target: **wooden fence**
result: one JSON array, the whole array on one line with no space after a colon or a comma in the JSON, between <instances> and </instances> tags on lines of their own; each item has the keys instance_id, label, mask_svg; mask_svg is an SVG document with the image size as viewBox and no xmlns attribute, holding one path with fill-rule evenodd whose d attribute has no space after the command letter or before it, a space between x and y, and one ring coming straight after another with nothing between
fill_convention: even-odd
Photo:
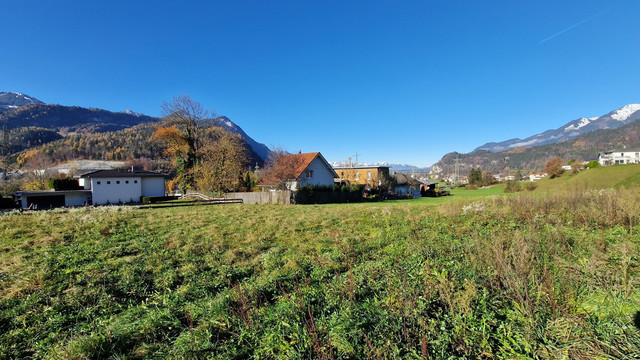
<instances>
[{"instance_id":1,"label":"wooden fence","mask_svg":"<svg viewBox=\"0 0 640 360\"><path fill-rule=\"evenodd\" d=\"M225 193L224 197L228 199L242 199L242 202L246 204L291 204L291 191L265 191L263 192L247 192Z\"/></svg>"}]
</instances>

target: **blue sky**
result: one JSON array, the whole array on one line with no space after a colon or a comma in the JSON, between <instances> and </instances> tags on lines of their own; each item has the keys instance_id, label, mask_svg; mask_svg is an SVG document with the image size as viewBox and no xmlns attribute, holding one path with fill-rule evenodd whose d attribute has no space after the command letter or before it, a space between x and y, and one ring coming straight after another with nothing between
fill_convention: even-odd
<instances>
[{"instance_id":1,"label":"blue sky","mask_svg":"<svg viewBox=\"0 0 640 360\"><path fill-rule=\"evenodd\" d=\"M0 91L19 91L46 102L119 111L127 109L158 116L163 101L184 93L240 125L255 140L292 151L321 151L329 161L345 160L357 152L363 162L387 161L428 167L450 151L468 152L487 142L526 137L581 117L599 116L630 103L640 103L640 1L545 0L501 1L222 1L0 1L2 43L0 47Z\"/></svg>"}]
</instances>

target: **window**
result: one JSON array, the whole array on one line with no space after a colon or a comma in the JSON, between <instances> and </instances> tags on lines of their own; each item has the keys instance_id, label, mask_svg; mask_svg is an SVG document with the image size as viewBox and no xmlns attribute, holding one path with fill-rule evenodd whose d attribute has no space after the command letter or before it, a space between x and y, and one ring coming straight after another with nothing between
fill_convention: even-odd
<instances>
[{"instance_id":1,"label":"window","mask_svg":"<svg viewBox=\"0 0 640 360\"><path fill-rule=\"evenodd\" d=\"M313 170L306 170L305 173L306 177L309 178L313 177Z\"/></svg>"},{"instance_id":2,"label":"window","mask_svg":"<svg viewBox=\"0 0 640 360\"><path fill-rule=\"evenodd\" d=\"M116 181L116 184L120 184L120 181Z\"/></svg>"},{"instance_id":3,"label":"window","mask_svg":"<svg viewBox=\"0 0 640 360\"><path fill-rule=\"evenodd\" d=\"M371 173L369 170L367 173L367 180L371 180L372 178Z\"/></svg>"},{"instance_id":4,"label":"window","mask_svg":"<svg viewBox=\"0 0 640 360\"><path fill-rule=\"evenodd\" d=\"M96 184L99 185L102 183L99 181L97 181Z\"/></svg>"},{"instance_id":5,"label":"window","mask_svg":"<svg viewBox=\"0 0 640 360\"><path fill-rule=\"evenodd\" d=\"M136 180L134 180L134 183L137 184L139 182Z\"/></svg>"},{"instance_id":6,"label":"window","mask_svg":"<svg viewBox=\"0 0 640 360\"><path fill-rule=\"evenodd\" d=\"M109 184L112 182L108 181L105 183Z\"/></svg>"},{"instance_id":7,"label":"window","mask_svg":"<svg viewBox=\"0 0 640 360\"><path fill-rule=\"evenodd\" d=\"M129 181L127 180L126 179L125 184L129 184Z\"/></svg>"}]
</instances>

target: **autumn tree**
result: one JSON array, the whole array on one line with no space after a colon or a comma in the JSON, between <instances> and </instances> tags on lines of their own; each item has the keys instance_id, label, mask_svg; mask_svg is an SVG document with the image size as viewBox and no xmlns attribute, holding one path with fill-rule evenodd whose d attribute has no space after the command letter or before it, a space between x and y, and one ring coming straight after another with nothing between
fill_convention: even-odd
<instances>
[{"instance_id":1,"label":"autumn tree","mask_svg":"<svg viewBox=\"0 0 640 360\"><path fill-rule=\"evenodd\" d=\"M263 175L261 180L261 184L270 185L275 186L276 189L281 190L287 190L290 182L296 180L297 172L302 163L302 158L298 156L288 154L284 149L276 149L270 153L269 158L262 171Z\"/></svg>"},{"instance_id":2,"label":"autumn tree","mask_svg":"<svg viewBox=\"0 0 640 360\"><path fill-rule=\"evenodd\" d=\"M548 161L545 166L545 171L552 179L557 177L561 175L562 174L564 170L562 169L563 161L559 156Z\"/></svg>"},{"instance_id":3,"label":"autumn tree","mask_svg":"<svg viewBox=\"0 0 640 360\"><path fill-rule=\"evenodd\" d=\"M247 153L245 143L242 137L237 134L233 134L222 128L218 127L211 127L202 132L201 146L197 153L199 160L195 168L195 184L198 189L202 191L213 192L225 192L238 190L241 186L242 178L245 166L247 162Z\"/></svg>"},{"instance_id":4,"label":"autumn tree","mask_svg":"<svg viewBox=\"0 0 640 360\"><path fill-rule=\"evenodd\" d=\"M497 181L495 177L491 171L485 171L483 172L482 173L482 181L483 185L492 185L497 183Z\"/></svg>"},{"instance_id":5,"label":"autumn tree","mask_svg":"<svg viewBox=\"0 0 640 360\"><path fill-rule=\"evenodd\" d=\"M166 152L174 158L176 169L176 176L178 184L184 191L194 187L195 183L194 171L201 155L200 150L203 139L203 131L205 131L205 126L210 114L201 104L187 95L180 95L175 97L169 102L164 102L162 106L162 112L164 116L162 126L158 126L151 139L160 142L166 145Z\"/></svg>"},{"instance_id":6,"label":"autumn tree","mask_svg":"<svg viewBox=\"0 0 640 360\"><path fill-rule=\"evenodd\" d=\"M35 151L31 155L24 158L23 159L22 169L24 173L23 184L23 188L26 190L46 190L50 175L46 170L53 165L49 158L44 153Z\"/></svg>"},{"instance_id":7,"label":"autumn tree","mask_svg":"<svg viewBox=\"0 0 640 360\"><path fill-rule=\"evenodd\" d=\"M572 173L575 174L579 173L580 172L585 169L584 161L580 160L576 160L569 165L571 165Z\"/></svg>"}]
</instances>

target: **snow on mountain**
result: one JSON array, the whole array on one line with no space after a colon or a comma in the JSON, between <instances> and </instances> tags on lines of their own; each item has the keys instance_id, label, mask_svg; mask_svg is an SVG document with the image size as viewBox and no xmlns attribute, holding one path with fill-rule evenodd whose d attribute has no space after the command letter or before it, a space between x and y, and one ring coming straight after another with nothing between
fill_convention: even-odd
<instances>
[{"instance_id":1,"label":"snow on mountain","mask_svg":"<svg viewBox=\"0 0 640 360\"><path fill-rule=\"evenodd\" d=\"M554 130L548 130L524 139L517 138L499 142L493 142L487 143L473 150L486 150L492 152L499 152L511 150L520 147L529 147L567 141L585 133L601 129L616 128L634 121L640 120L640 104L629 104L619 109L598 117L585 118L583 117L572 121Z\"/></svg>"},{"instance_id":2,"label":"snow on mountain","mask_svg":"<svg viewBox=\"0 0 640 360\"><path fill-rule=\"evenodd\" d=\"M428 171L429 168L421 168L413 165L384 162L362 163L354 164L346 162L329 162L332 167L389 167L391 172L404 172L416 170L421 171Z\"/></svg>"},{"instance_id":3,"label":"snow on mountain","mask_svg":"<svg viewBox=\"0 0 640 360\"><path fill-rule=\"evenodd\" d=\"M271 150L265 145L256 141L244 132L245 131L230 120L230 119L224 116L220 116L220 117L213 119L215 125L221 127L225 127L232 133L241 135L256 154L266 161L269 157Z\"/></svg>"},{"instance_id":4,"label":"snow on mountain","mask_svg":"<svg viewBox=\"0 0 640 360\"><path fill-rule=\"evenodd\" d=\"M20 93L14 92L0 92L0 112L6 111L17 108L23 106L33 104L43 104L43 102L39 100L29 96Z\"/></svg>"},{"instance_id":5,"label":"snow on mountain","mask_svg":"<svg viewBox=\"0 0 640 360\"><path fill-rule=\"evenodd\" d=\"M640 104L630 104L625 106L618 110L616 110L608 115L613 119L619 121L625 121L627 120L640 110ZM636 114L636 120L640 118L640 114Z\"/></svg>"},{"instance_id":6,"label":"snow on mountain","mask_svg":"<svg viewBox=\"0 0 640 360\"><path fill-rule=\"evenodd\" d=\"M564 129L564 132L574 131L579 129L589 124L593 121L598 119L598 117L593 117L595 118L582 118L578 119L579 123L576 125L577 124L572 124L568 126Z\"/></svg>"}]
</instances>

